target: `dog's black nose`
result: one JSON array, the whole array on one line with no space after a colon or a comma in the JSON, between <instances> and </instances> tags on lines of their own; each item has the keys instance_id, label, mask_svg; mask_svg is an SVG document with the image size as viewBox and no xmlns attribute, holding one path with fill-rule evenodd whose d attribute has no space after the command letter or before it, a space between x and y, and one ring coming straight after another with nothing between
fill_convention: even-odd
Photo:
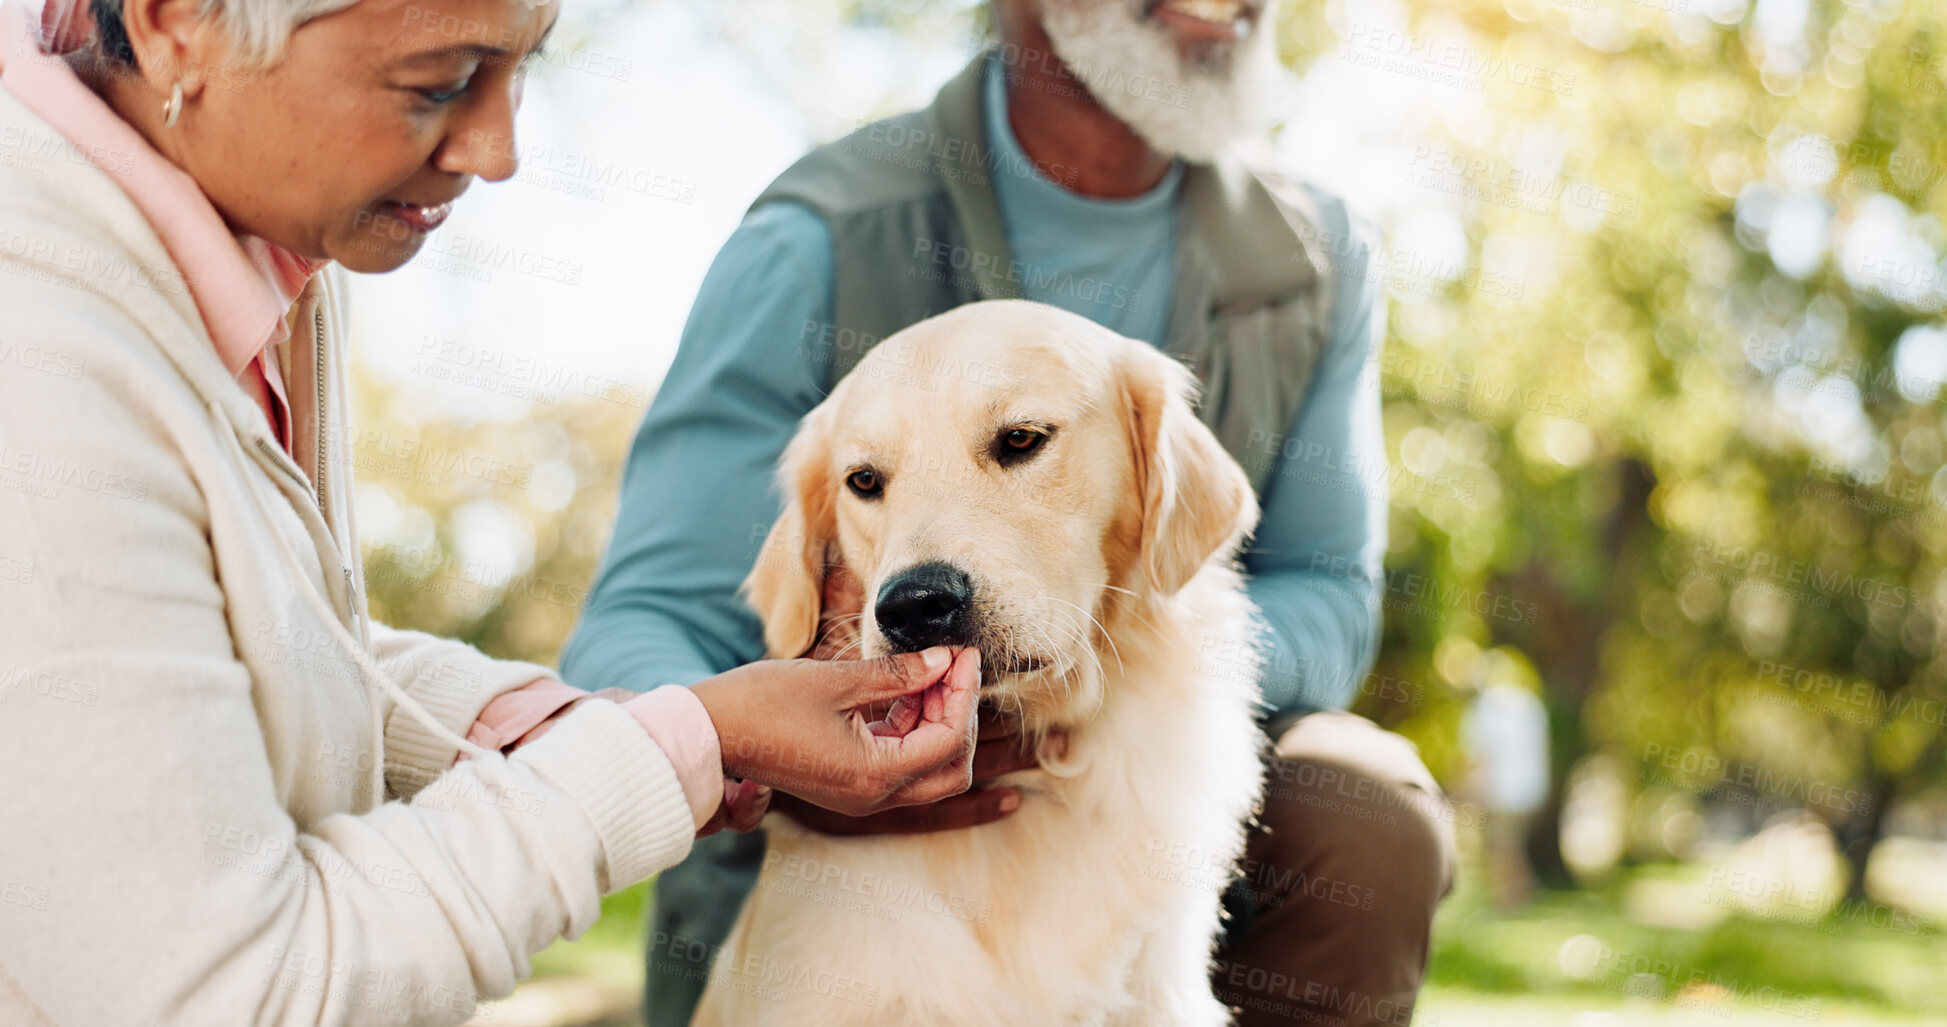
<instances>
[{"instance_id":1,"label":"dog's black nose","mask_svg":"<svg viewBox=\"0 0 1947 1027\"><path fill-rule=\"evenodd\" d=\"M934 562L914 566L895 575L882 587L876 602L876 621L895 652L917 651L936 645L964 645L970 641L972 583L964 572L947 564Z\"/></svg>"}]
</instances>

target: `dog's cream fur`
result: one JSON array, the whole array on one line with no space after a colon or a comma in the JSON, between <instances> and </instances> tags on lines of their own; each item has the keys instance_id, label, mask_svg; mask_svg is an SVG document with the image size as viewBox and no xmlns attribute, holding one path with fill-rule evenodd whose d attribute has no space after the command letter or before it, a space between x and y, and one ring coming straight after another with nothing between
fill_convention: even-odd
<instances>
[{"instance_id":1,"label":"dog's cream fur","mask_svg":"<svg viewBox=\"0 0 1947 1027\"><path fill-rule=\"evenodd\" d=\"M873 599L886 579L920 562L947 561L972 576L985 697L1018 710L1031 737L1066 729L1067 754L1004 779L1024 792L1020 811L990 825L932 834L831 838L774 815L762 874L717 962L694 1024L716 1027L1083 1025L1214 1025L1229 1022L1207 979L1222 887L1243 846L1245 823L1260 790L1259 736L1251 713L1256 694L1249 607L1231 557L1258 512L1246 477L1191 411L1192 376L1155 350L1050 306L1006 300L964 306L885 339L805 421L782 461L786 508L746 586L774 657L805 653L819 630L821 584L829 566L842 561L865 586L860 639L865 656L888 650L873 621ZM1032 458L1006 467L993 457L996 438L1023 424L1050 433ZM862 499L846 483L860 467L877 473L883 493Z\"/></svg>"}]
</instances>

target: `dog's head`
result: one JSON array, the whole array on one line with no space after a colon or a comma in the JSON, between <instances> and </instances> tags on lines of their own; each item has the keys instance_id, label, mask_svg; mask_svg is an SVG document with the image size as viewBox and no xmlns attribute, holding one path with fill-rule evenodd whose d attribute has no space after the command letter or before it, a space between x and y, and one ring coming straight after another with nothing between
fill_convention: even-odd
<instances>
[{"instance_id":1,"label":"dog's head","mask_svg":"<svg viewBox=\"0 0 1947 1027\"><path fill-rule=\"evenodd\" d=\"M802 423L779 468L785 506L745 587L773 656L801 656L815 643L826 576L842 565L864 590L858 654L872 656L941 644L975 646L983 652L984 695L1020 709L1032 724L1059 725L1084 721L1102 700L1103 660L1114 662L1117 624L1145 617L1215 557L1227 557L1255 521L1257 509L1247 478L1191 409L1195 381L1185 368L1150 347L1053 307L1019 301L974 303L912 326L879 344Z\"/></svg>"}]
</instances>

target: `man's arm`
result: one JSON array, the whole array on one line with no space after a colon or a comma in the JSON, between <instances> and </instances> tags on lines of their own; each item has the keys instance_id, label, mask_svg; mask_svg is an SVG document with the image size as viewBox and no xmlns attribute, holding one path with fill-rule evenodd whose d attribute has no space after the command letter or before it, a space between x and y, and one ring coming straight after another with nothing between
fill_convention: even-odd
<instances>
[{"instance_id":1,"label":"man's arm","mask_svg":"<svg viewBox=\"0 0 1947 1027\"><path fill-rule=\"evenodd\" d=\"M1377 653L1387 510L1387 461L1381 421L1377 369L1372 359L1384 335L1383 291L1367 276L1371 247L1354 231L1343 205L1326 199L1322 204L1327 237L1361 239L1333 269L1337 276L1333 322L1304 406L1295 419L1261 497L1264 512L1243 563L1250 575L1248 589L1266 624L1266 665L1260 680L1264 701L1274 715L1312 710L1347 707Z\"/></svg>"},{"instance_id":2,"label":"man's arm","mask_svg":"<svg viewBox=\"0 0 1947 1027\"><path fill-rule=\"evenodd\" d=\"M817 343L830 316L833 266L829 233L819 216L800 206L775 202L749 214L721 250L700 288L676 357L638 431L627 466L613 536L580 623L562 656L563 679L590 692L613 686L642 692L667 683L689 684L764 656L761 624L736 593L781 507L773 486L776 462L802 416L823 399L825 368Z\"/></svg>"}]
</instances>

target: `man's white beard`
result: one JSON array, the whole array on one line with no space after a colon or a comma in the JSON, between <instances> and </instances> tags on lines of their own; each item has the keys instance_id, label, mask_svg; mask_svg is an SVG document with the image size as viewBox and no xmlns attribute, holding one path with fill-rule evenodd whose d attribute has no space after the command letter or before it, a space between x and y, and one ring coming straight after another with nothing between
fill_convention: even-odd
<instances>
[{"instance_id":1,"label":"man's white beard","mask_svg":"<svg viewBox=\"0 0 1947 1027\"><path fill-rule=\"evenodd\" d=\"M1234 139L1266 129L1280 71L1272 38L1274 3L1267 3L1250 37L1235 44L1211 50L1200 61L1183 57L1167 28L1143 16L1143 0L1044 0L1042 23L1060 60L1102 105L1157 150L1193 161L1208 161Z\"/></svg>"}]
</instances>

